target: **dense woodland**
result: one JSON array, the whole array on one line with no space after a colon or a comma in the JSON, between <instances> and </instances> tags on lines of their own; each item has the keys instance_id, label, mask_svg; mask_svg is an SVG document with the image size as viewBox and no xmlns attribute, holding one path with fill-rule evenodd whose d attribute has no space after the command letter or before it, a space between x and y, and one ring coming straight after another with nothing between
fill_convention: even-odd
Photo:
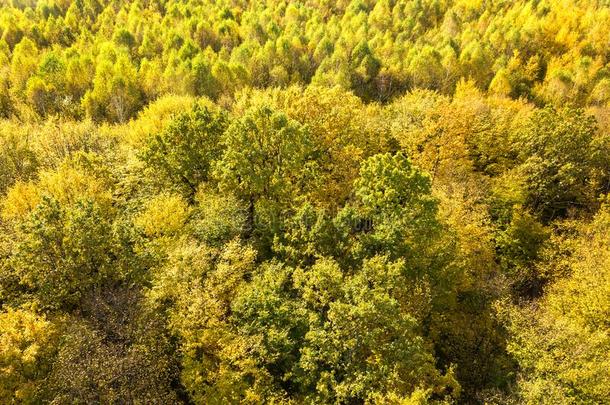
<instances>
[{"instance_id":1,"label":"dense woodland","mask_svg":"<svg viewBox=\"0 0 610 405\"><path fill-rule=\"evenodd\" d=\"M0 0L0 404L55 404L608 404L610 399L610 6L609 0L305 0L298 2L272 0Z\"/></svg>"}]
</instances>

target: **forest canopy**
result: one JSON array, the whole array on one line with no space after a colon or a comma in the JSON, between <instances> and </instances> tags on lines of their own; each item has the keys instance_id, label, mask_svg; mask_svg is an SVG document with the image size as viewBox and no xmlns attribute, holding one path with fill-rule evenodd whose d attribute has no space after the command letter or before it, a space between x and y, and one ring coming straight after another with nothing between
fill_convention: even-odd
<instances>
[{"instance_id":1,"label":"forest canopy","mask_svg":"<svg viewBox=\"0 0 610 405\"><path fill-rule=\"evenodd\" d=\"M379 0L327 1L157 0L0 0L0 402L12 404L270 404L594 404L610 402L610 6L603 0Z\"/></svg>"}]
</instances>

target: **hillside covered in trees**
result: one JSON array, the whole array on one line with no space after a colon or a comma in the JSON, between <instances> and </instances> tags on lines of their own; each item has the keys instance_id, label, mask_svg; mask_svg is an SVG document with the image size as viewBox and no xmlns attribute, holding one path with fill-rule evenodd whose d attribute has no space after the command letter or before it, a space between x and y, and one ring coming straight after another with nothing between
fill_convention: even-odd
<instances>
[{"instance_id":1,"label":"hillside covered in trees","mask_svg":"<svg viewBox=\"0 0 610 405\"><path fill-rule=\"evenodd\" d=\"M0 0L0 404L610 404L610 3L606 0L304 0L299 2L271 0Z\"/></svg>"}]
</instances>

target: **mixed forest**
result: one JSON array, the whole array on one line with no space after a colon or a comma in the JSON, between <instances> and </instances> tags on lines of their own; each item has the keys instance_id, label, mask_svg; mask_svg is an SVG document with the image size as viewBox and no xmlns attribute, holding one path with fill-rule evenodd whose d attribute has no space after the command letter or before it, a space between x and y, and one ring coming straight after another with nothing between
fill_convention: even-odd
<instances>
[{"instance_id":1,"label":"mixed forest","mask_svg":"<svg viewBox=\"0 0 610 405\"><path fill-rule=\"evenodd\" d=\"M0 404L39 404L610 404L610 4L609 0L0 0Z\"/></svg>"}]
</instances>

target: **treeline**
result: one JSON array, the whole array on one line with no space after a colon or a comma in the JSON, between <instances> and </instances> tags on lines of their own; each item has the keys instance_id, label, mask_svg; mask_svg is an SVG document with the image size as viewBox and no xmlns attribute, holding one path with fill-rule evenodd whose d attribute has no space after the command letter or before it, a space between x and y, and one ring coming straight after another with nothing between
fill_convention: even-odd
<instances>
[{"instance_id":1,"label":"treeline","mask_svg":"<svg viewBox=\"0 0 610 405\"><path fill-rule=\"evenodd\" d=\"M0 403L144 403L443 404L594 404L610 402L610 199L610 85L607 76L610 10L604 1L451 2L421 0L365 2L87 2L3 1L0 10L0 195Z\"/></svg>"},{"instance_id":2,"label":"treeline","mask_svg":"<svg viewBox=\"0 0 610 405\"><path fill-rule=\"evenodd\" d=\"M1 0L0 21L0 116L27 116L29 110L42 117L58 114L75 118L89 117L97 121L125 122L152 101L165 94L204 96L225 104L242 87L284 87L295 84L338 85L369 101L385 102L418 87L452 95L460 79L472 79L479 89L495 94L527 99L538 104L602 105L610 100L609 42L610 12L607 2L599 0L580 1L550 0L541 1L457 0L307 1L303 2L203 0L184 1L30 0Z\"/></svg>"}]
</instances>

